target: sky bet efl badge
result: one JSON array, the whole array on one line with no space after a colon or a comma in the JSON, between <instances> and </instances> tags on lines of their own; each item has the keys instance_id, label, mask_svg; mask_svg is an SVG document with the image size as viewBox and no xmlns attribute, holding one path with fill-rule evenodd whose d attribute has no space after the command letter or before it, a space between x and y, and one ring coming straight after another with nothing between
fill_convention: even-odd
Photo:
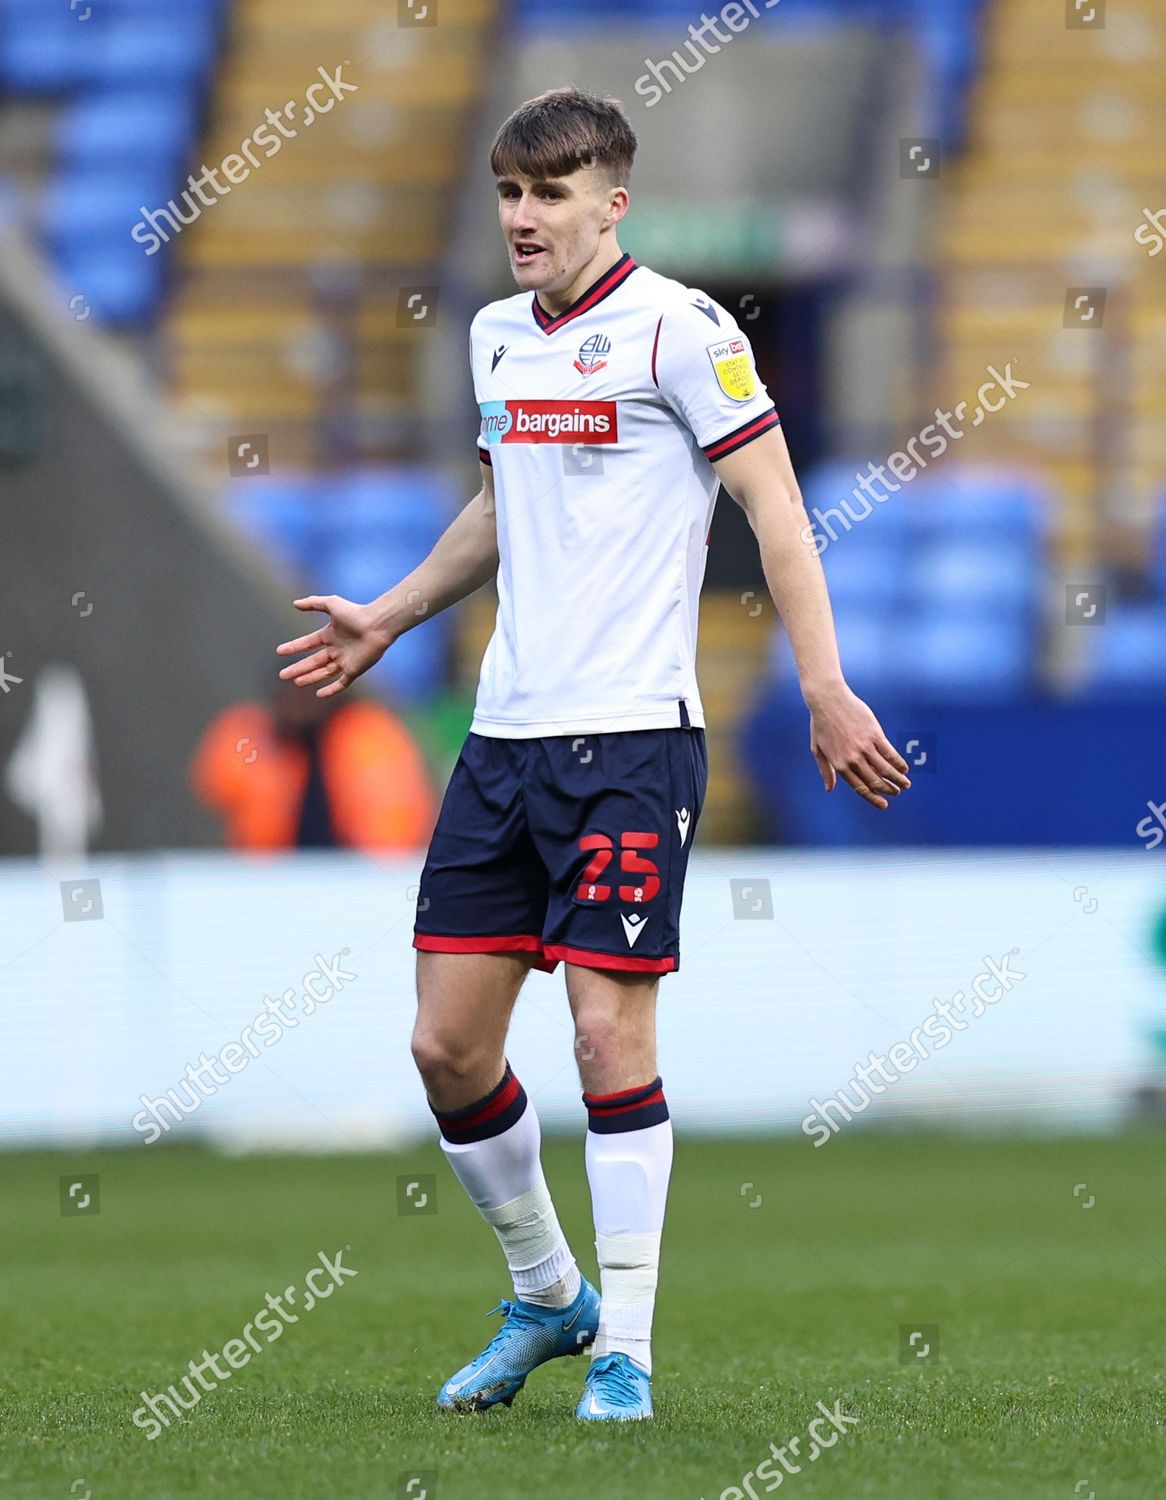
<instances>
[{"instance_id":1,"label":"sky bet efl badge","mask_svg":"<svg viewBox=\"0 0 1166 1500\"><path fill-rule=\"evenodd\" d=\"M723 392L732 399L746 402L756 394L756 379L751 358L745 340L739 337L706 347L719 385Z\"/></svg>"},{"instance_id":2,"label":"sky bet efl badge","mask_svg":"<svg viewBox=\"0 0 1166 1500\"><path fill-rule=\"evenodd\" d=\"M574 366L583 376L588 376L605 367L607 362L605 357L611 348L610 340L602 334L596 334L586 339L580 348L578 357L574 362Z\"/></svg>"}]
</instances>

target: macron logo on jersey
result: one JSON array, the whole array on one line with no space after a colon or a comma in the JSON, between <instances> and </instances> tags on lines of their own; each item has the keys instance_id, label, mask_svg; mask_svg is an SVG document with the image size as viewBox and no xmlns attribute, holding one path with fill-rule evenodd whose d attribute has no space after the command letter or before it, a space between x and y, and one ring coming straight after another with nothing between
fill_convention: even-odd
<instances>
[{"instance_id":1,"label":"macron logo on jersey","mask_svg":"<svg viewBox=\"0 0 1166 1500\"><path fill-rule=\"evenodd\" d=\"M479 403L487 442L491 446L506 443L615 444L618 440L617 402L611 401L553 401L511 400Z\"/></svg>"}]
</instances>

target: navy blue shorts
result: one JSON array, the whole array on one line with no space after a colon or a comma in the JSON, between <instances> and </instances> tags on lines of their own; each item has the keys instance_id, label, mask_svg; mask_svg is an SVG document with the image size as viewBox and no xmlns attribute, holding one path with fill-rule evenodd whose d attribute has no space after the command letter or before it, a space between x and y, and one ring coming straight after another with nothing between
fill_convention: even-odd
<instances>
[{"instance_id":1,"label":"navy blue shorts","mask_svg":"<svg viewBox=\"0 0 1166 1500\"><path fill-rule=\"evenodd\" d=\"M429 951L534 953L534 966L551 973L561 961L597 968L663 973L679 969L679 920L688 855L707 789L707 753L703 728L679 727L505 740L469 732L449 781L420 881L413 947Z\"/></svg>"}]
</instances>

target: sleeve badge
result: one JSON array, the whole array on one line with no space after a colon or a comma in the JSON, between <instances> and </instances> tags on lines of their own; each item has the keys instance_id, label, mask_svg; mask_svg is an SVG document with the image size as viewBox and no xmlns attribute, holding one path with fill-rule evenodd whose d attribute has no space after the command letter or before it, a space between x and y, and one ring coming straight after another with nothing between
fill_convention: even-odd
<instances>
[{"instance_id":1,"label":"sleeve badge","mask_svg":"<svg viewBox=\"0 0 1166 1500\"><path fill-rule=\"evenodd\" d=\"M745 339L737 337L708 346L707 350L719 387L725 395L736 401L747 401L757 393L757 382L752 360Z\"/></svg>"}]
</instances>

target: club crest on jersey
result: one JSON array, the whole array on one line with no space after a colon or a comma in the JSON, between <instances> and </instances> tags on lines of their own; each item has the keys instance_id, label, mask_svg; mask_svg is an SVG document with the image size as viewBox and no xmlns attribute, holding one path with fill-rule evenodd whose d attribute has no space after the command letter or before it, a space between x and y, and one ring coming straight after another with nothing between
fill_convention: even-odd
<instances>
[{"instance_id":1,"label":"club crest on jersey","mask_svg":"<svg viewBox=\"0 0 1166 1500\"><path fill-rule=\"evenodd\" d=\"M580 348L578 356L574 362L574 368L585 377L595 373L605 367L607 362L605 356L609 353L611 346L610 340L602 334L594 334L584 341Z\"/></svg>"},{"instance_id":2,"label":"club crest on jersey","mask_svg":"<svg viewBox=\"0 0 1166 1500\"><path fill-rule=\"evenodd\" d=\"M737 401L747 401L755 395L757 390L756 376L746 342L743 338L737 337L707 346L707 351L720 389L730 398Z\"/></svg>"}]
</instances>

